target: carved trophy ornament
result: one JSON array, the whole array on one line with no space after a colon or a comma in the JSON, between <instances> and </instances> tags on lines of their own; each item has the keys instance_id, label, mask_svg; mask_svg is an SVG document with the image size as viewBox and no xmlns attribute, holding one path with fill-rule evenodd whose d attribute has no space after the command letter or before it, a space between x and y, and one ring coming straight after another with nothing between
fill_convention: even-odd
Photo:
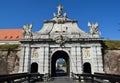
<instances>
[{"instance_id":1,"label":"carved trophy ornament","mask_svg":"<svg viewBox=\"0 0 120 83\"><path fill-rule=\"evenodd\" d=\"M54 39L56 43L60 44L60 47L68 38L61 35L59 36L58 36Z\"/></svg>"},{"instance_id":2,"label":"carved trophy ornament","mask_svg":"<svg viewBox=\"0 0 120 83\"><path fill-rule=\"evenodd\" d=\"M34 48L32 50L32 58L38 58L38 49Z\"/></svg>"},{"instance_id":3,"label":"carved trophy ornament","mask_svg":"<svg viewBox=\"0 0 120 83\"><path fill-rule=\"evenodd\" d=\"M25 25L23 25L23 31L22 31L24 39L25 38L32 38L33 34L32 33L32 24L28 24L30 25L27 24Z\"/></svg>"},{"instance_id":4,"label":"carved trophy ornament","mask_svg":"<svg viewBox=\"0 0 120 83\"><path fill-rule=\"evenodd\" d=\"M90 56L90 52L89 48L83 48L82 51L83 58L89 58Z\"/></svg>"},{"instance_id":5,"label":"carved trophy ornament","mask_svg":"<svg viewBox=\"0 0 120 83\"><path fill-rule=\"evenodd\" d=\"M88 26L90 29L90 35L91 33L92 37L99 36L98 25L97 21L94 25L94 23L90 24L92 23L88 22Z\"/></svg>"},{"instance_id":6,"label":"carved trophy ornament","mask_svg":"<svg viewBox=\"0 0 120 83\"><path fill-rule=\"evenodd\" d=\"M63 10L63 6L62 5L58 5L57 10L58 8L58 12L56 16L56 13L53 13L54 18L55 22L59 23L63 23L67 18L67 14L65 13L63 14L62 10ZM62 13L63 15L62 17Z\"/></svg>"}]
</instances>

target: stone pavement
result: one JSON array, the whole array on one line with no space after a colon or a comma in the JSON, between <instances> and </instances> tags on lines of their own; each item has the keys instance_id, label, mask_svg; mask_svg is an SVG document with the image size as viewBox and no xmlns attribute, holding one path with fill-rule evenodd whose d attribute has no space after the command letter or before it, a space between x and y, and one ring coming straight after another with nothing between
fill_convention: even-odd
<instances>
[{"instance_id":1,"label":"stone pavement","mask_svg":"<svg viewBox=\"0 0 120 83\"><path fill-rule=\"evenodd\" d=\"M79 82L75 80L74 80L71 78L64 76L66 77L56 77L50 78L52 79L48 82L35 82L38 83L82 83L80 82Z\"/></svg>"}]
</instances>

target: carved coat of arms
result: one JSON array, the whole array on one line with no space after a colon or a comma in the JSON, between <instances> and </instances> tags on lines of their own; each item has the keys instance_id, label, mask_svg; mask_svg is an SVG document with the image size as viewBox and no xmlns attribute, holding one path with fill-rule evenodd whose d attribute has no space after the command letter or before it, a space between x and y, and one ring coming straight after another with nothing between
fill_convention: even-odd
<instances>
[{"instance_id":1,"label":"carved coat of arms","mask_svg":"<svg viewBox=\"0 0 120 83\"><path fill-rule=\"evenodd\" d=\"M65 37L61 35L59 36L58 36L54 39L56 43L57 43L61 45L67 40L67 37Z\"/></svg>"}]
</instances>

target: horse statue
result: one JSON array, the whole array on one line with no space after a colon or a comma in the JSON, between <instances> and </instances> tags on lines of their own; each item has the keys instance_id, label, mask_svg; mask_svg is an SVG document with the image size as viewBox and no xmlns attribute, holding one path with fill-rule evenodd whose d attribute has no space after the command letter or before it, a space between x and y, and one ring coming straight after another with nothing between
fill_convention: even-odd
<instances>
[{"instance_id":1,"label":"horse statue","mask_svg":"<svg viewBox=\"0 0 120 83\"><path fill-rule=\"evenodd\" d=\"M27 24L25 25L23 25L23 31L22 31L24 39L25 38L32 38L33 35L32 30L32 26L34 25L30 24L29 25Z\"/></svg>"},{"instance_id":2,"label":"horse statue","mask_svg":"<svg viewBox=\"0 0 120 83\"><path fill-rule=\"evenodd\" d=\"M88 23L88 27L90 28L90 32L92 36L96 36L94 35L98 36L99 34L98 27L98 23L96 21L95 25L93 22L92 25L89 21Z\"/></svg>"}]
</instances>

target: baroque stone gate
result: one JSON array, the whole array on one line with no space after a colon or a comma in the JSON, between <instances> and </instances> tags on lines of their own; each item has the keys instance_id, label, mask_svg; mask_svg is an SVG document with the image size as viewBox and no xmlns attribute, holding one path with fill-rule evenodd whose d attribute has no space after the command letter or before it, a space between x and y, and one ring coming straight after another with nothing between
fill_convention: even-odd
<instances>
[{"instance_id":1,"label":"baroque stone gate","mask_svg":"<svg viewBox=\"0 0 120 83\"><path fill-rule=\"evenodd\" d=\"M41 30L35 33L34 34L31 30L32 28L32 24L23 26L23 37L25 37L21 40L20 41L22 45L22 50L20 60L20 67L19 72L38 72L42 74L48 73L49 74L52 76L56 75L55 74L56 67L55 67L57 59L62 58L66 61L67 65L67 74L70 76L72 72L75 73L86 73L103 72L103 64L101 48L101 43L102 39L99 37L98 24L98 23L93 24L89 23L88 22L88 26L90 29L90 33L87 33L79 28L77 24L77 21L75 20L68 19L67 14L62 12L63 6L59 5L58 8L58 12L56 15L54 12L54 16L53 19L44 21L44 24Z\"/></svg>"}]
</instances>

